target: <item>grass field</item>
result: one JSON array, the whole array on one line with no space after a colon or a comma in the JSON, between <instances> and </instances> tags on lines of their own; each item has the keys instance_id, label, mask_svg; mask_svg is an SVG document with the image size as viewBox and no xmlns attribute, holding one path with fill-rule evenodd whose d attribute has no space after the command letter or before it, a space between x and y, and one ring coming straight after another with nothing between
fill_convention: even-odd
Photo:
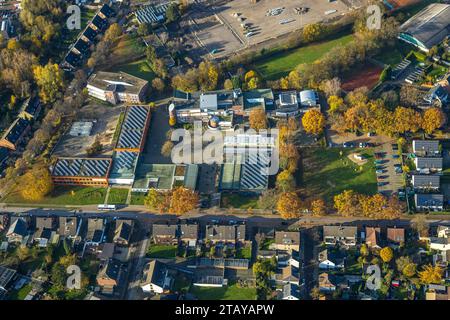
<instances>
[{"instance_id":1,"label":"grass field","mask_svg":"<svg viewBox=\"0 0 450 320\"><path fill-rule=\"evenodd\" d=\"M4 203L18 203L38 205L88 205L104 203L106 192L105 188L86 187L68 186L55 186L53 192L37 202L24 199L17 190L13 192L4 199Z\"/></svg>"},{"instance_id":2,"label":"grass field","mask_svg":"<svg viewBox=\"0 0 450 320\"><path fill-rule=\"evenodd\" d=\"M175 258L177 251L177 247L172 245L160 245L152 244L149 249L147 253L147 257L152 258Z\"/></svg>"},{"instance_id":3,"label":"grass field","mask_svg":"<svg viewBox=\"0 0 450 320\"><path fill-rule=\"evenodd\" d=\"M131 195L131 199L130 204L133 205L144 205L144 200L146 196L146 194L145 193L141 193L133 192Z\"/></svg>"},{"instance_id":4,"label":"grass field","mask_svg":"<svg viewBox=\"0 0 450 320\"><path fill-rule=\"evenodd\" d=\"M282 52L256 62L255 66L257 71L267 80L275 80L287 75L291 71L301 64L309 64L319 59L333 48L340 45L345 45L353 40L353 35L343 35L341 37L321 43L311 45L288 51Z\"/></svg>"},{"instance_id":5,"label":"grass field","mask_svg":"<svg viewBox=\"0 0 450 320\"><path fill-rule=\"evenodd\" d=\"M146 80L150 82L155 78L155 75L148 64L145 58L140 60L129 63L113 67L111 71L115 72L120 71L127 73L132 75Z\"/></svg>"},{"instance_id":6,"label":"grass field","mask_svg":"<svg viewBox=\"0 0 450 320\"><path fill-rule=\"evenodd\" d=\"M246 196L238 194L229 194L224 193L222 196L221 200L222 202L221 206L224 208L231 208L248 209L252 208L253 209L257 209L258 207L257 200L258 202L258 197L254 196Z\"/></svg>"},{"instance_id":7,"label":"grass field","mask_svg":"<svg viewBox=\"0 0 450 320\"><path fill-rule=\"evenodd\" d=\"M237 249L236 256L236 258L241 259L251 259L252 252L252 248L251 245L249 245L242 248Z\"/></svg>"},{"instance_id":8,"label":"grass field","mask_svg":"<svg viewBox=\"0 0 450 320\"><path fill-rule=\"evenodd\" d=\"M303 173L303 184L306 194L311 197L316 197L321 196L331 202L333 196L340 193L345 190L353 190L360 193L367 194L375 194L377 191L377 187L373 151L361 149L352 150L337 148L330 148L328 149L319 148L306 150L303 156ZM358 151L368 159L367 163L360 167L347 158L348 154Z\"/></svg>"},{"instance_id":9,"label":"grass field","mask_svg":"<svg viewBox=\"0 0 450 320\"><path fill-rule=\"evenodd\" d=\"M129 190L128 189L118 188L111 188L109 194L108 200L108 204L126 204L126 202L128 195Z\"/></svg>"},{"instance_id":10,"label":"grass field","mask_svg":"<svg viewBox=\"0 0 450 320\"><path fill-rule=\"evenodd\" d=\"M228 286L219 288L191 286L190 292L196 296L200 300L256 300L256 288L242 288L234 284Z\"/></svg>"}]
</instances>

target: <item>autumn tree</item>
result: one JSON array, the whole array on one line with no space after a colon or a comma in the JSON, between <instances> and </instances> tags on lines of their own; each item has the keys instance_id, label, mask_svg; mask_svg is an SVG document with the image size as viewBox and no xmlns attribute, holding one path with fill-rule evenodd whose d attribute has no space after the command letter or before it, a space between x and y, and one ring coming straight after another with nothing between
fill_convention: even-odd
<instances>
[{"instance_id":1,"label":"autumn tree","mask_svg":"<svg viewBox=\"0 0 450 320\"><path fill-rule=\"evenodd\" d=\"M110 25L110 26L106 31L104 36L104 40L107 41L112 41L112 42L116 40L122 35L123 31L121 26L117 23L114 23Z\"/></svg>"},{"instance_id":2,"label":"autumn tree","mask_svg":"<svg viewBox=\"0 0 450 320\"><path fill-rule=\"evenodd\" d=\"M224 86L223 84L224 90L233 90L234 88L232 80L228 79L227 78L224 82Z\"/></svg>"},{"instance_id":3,"label":"autumn tree","mask_svg":"<svg viewBox=\"0 0 450 320\"><path fill-rule=\"evenodd\" d=\"M160 78L156 78L152 80L152 88L153 88L160 93L162 93L163 92L165 88L165 84L163 80Z\"/></svg>"},{"instance_id":4,"label":"autumn tree","mask_svg":"<svg viewBox=\"0 0 450 320\"><path fill-rule=\"evenodd\" d=\"M295 178L289 170L284 170L278 174L276 180L276 187L283 192L285 192L294 191L296 186Z\"/></svg>"},{"instance_id":5,"label":"autumn tree","mask_svg":"<svg viewBox=\"0 0 450 320\"><path fill-rule=\"evenodd\" d=\"M345 111L346 107L346 106L343 99L341 97L334 95L333 95L329 97L327 101L329 105L329 112L332 113L337 112L341 112Z\"/></svg>"},{"instance_id":6,"label":"autumn tree","mask_svg":"<svg viewBox=\"0 0 450 320\"><path fill-rule=\"evenodd\" d=\"M171 141L166 141L161 148L161 155L163 155L165 157L170 157L172 152L173 146L174 148L174 143Z\"/></svg>"},{"instance_id":7,"label":"autumn tree","mask_svg":"<svg viewBox=\"0 0 450 320\"><path fill-rule=\"evenodd\" d=\"M310 24L306 25L303 29L303 39L307 42L312 42L317 40L323 35L324 31L324 27L323 25L318 23L313 23L315 24Z\"/></svg>"},{"instance_id":8,"label":"autumn tree","mask_svg":"<svg viewBox=\"0 0 450 320\"><path fill-rule=\"evenodd\" d=\"M268 123L267 117L265 112L263 108L255 108L250 111L249 118L249 123L251 128L256 130L267 129Z\"/></svg>"},{"instance_id":9,"label":"autumn tree","mask_svg":"<svg viewBox=\"0 0 450 320\"><path fill-rule=\"evenodd\" d=\"M412 132L414 133L418 131L422 126L422 117L420 113L411 108L397 107L394 112L395 122L396 128L395 126L395 131L398 133Z\"/></svg>"},{"instance_id":10,"label":"autumn tree","mask_svg":"<svg viewBox=\"0 0 450 320\"><path fill-rule=\"evenodd\" d=\"M445 115L440 108L430 108L425 111L423 115L422 128L427 134L431 134L432 133L437 129L441 127L445 124L446 119Z\"/></svg>"},{"instance_id":11,"label":"autumn tree","mask_svg":"<svg viewBox=\"0 0 450 320\"><path fill-rule=\"evenodd\" d=\"M384 247L384 248L380 250L380 256L383 261L383 262L388 263L391 261L394 255L393 254L393 250L389 247Z\"/></svg>"},{"instance_id":12,"label":"autumn tree","mask_svg":"<svg viewBox=\"0 0 450 320\"><path fill-rule=\"evenodd\" d=\"M144 204L147 208L155 210L157 210L161 213L162 213L168 210L170 202L169 195L168 193L163 193L153 188L148 191L148 192L145 198L144 199Z\"/></svg>"},{"instance_id":13,"label":"autumn tree","mask_svg":"<svg viewBox=\"0 0 450 320\"><path fill-rule=\"evenodd\" d=\"M196 208L198 204L199 200L198 194L194 191L190 189L182 187L178 187L173 191L170 203L169 212L174 214L181 215L186 213Z\"/></svg>"},{"instance_id":14,"label":"autumn tree","mask_svg":"<svg viewBox=\"0 0 450 320\"><path fill-rule=\"evenodd\" d=\"M311 204L311 207L312 215L317 217L326 215L327 211L326 205L324 200L322 199L316 199L318 200L314 200Z\"/></svg>"},{"instance_id":15,"label":"autumn tree","mask_svg":"<svg viewBox=\"0 0 450 320\"><path fill-rule=\"evenodd\" d=\"M419 273L419 277L422 283L425 284L440 284L442 281L443 274L444 270L440 267L438 266L434 266L434 268L431 264L427 264Z\"/></svg>"},{"instance_id":16,"label":"autumn tree","mask_svg":"<svg viewBox=\"0 0 450 320\"><path fill-rule=\"evenodd\" d=\"M402 273L405 276L409 278L411 278L416 275L417 269L417 265L411 262L410 262L403 268Z\"/></svg>"},{"instance_id":17,"label":"autumn tree","mask_svg":"<svg viewBox=\"0 0 450 320\"><path fill-rule=\"evenodd\" d=\"M302 120L302 124L306 132L309 133L317 135L322 134L324 130L326 123L326 121L324 116L320 111L316 110L313 109L308 111L303 115Z\"/></svg>"},{"instance_id":18,"label":"autumn tree","mask_svg":"<svg viewBox=\"0 0 450 320\"><path fill-rule=\"evenodd\" d=\"M295 192L285 192L280 195L277 204L277 210L280 214L283 219L288 219L297 218L300 216L302 208L302 203L298 196Z\"/></svg>"},{"instance_id":19,"label":"autumn tree","mask_svg":"<svg viewBox=\"0 0 450 320\"><path fill-rule=\"evenodd\" d=\"M44 166L36 166L29 171L22 177L21 182L21 194L24 199L34 201L40 201L53 190L53 184L49 170Z\"/></svg>"},{"instance_id":20,"label":"autumn tree","mask_svg":"<svg viewBox=\"0 0 450 320\"><path fill-rule=\"evenodd\" d=\"M45 103L51 103L55 102L57 98L61 97L61 93L64 86L63 79L63 75L57 64L48 63L45 67L39 66L34 67L33 71L35 80L39 88L39 93L41 100Z\"/></svg>"},{"instance_id":21,"label":"autumn tree","mask_svg":"<svg viewBox=\"0 0 450 320\"><path fill-rule=\"evenodd\" d=\"M339 194L334 196L334 206L337 210L340 215L345 216L357 216L361 211L361 207L359 201L359 195L352 190L346 190Z\"/></svg>"}]
</instances>

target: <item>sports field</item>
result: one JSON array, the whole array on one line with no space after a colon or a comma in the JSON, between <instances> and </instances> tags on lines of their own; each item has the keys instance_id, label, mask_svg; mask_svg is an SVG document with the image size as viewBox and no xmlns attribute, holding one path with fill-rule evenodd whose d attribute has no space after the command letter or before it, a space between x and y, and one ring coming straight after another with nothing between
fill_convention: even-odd
<instances>
[{"instance_id":1,"label":"sports field","mask_svg":"<svg viewBox=\"0 0 450 320\"><path fill-rule=\"evenodd\" d=\"M285 76L299 65L312 63L323 56L333 48L340 45L345 45L353 40L353 36L348 34L331 40L283 52L270 56L255 63L256 70L267 80L275 80Z\"/></svg>"}]
</instances>

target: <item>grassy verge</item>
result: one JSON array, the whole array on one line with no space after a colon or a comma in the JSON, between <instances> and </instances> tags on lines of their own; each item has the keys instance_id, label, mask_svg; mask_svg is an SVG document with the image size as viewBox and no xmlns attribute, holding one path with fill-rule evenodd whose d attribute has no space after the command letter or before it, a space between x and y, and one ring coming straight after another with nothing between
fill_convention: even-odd
<instances>
[{"instance_id":1,"label":"grassy verge","mask_svg":"<svg viewBox=\"0 0 450 320\"><path fill-rule=\"evenodd\" d=\"M146 194L145 193L141 193L133 192L131 195L131 200L130 204L133 205L144 205L144 200L146 196Z\"/></svg>"},{"instance_id":2,"label":"grassy verge","mask_svg":"<svg viewBox=\"0 0 450 320\"><path fill-rule=\"evenodd\" d=\"M32 285L31 284L27 284L20 289L18 290L13 290L9 293L8 298L10 300L24 300L25 298L29 293L32 289Z\"/></svg>"},{"instance_id":3,"label":"grassy verge","mask_svg":"<svg viewBox=\"0 0 450 320\"><path fill-rule=\"evenodd\" d=\"M210 287L205 287L191 286L190 292L196 296L200 300L256 300L256 288L243 288L239 287L235 284L227 286L218 288Z\"/></svg>"},{"instance_id":4,"label":"grassy verge","mask_svg":"<svg viewBox=\"0 0 450 320\"><path fill-rule=\"evenodd\" d=\"M123 64L118 66L116 66L110 71L116 72L121 71L129 74L146 80L150 82L155 78L155 74L154 74L146 60L147 59L142 59L137 61L131 62L127 64Z\"/></svg>"},{"instance_id":5,"label":"grassy verge","mask_svg":"<svg viewBox=\"0 0 450 320\"><path fill-rule=\"evenodd\" d=\"M48 195L38 202L24 199L17 190L14 191L4 199L4 203L18 203L38 205L38 204L61 205L88 205L104 203L106 192L105 188L86 187L70 186L55 186L54 190Z\"/></svg>"},{"instance_id":6,"label":"grassy verge","mask_svg":"<svg viewBox=\"0 0 450 320\"><path fill-rule=\"evenodd\" d=\"M110 189L108 200L108 204L126 204L126 202L128 195L129 190L127 189L117 188L114 188Z\"/></svg>"},{"instance_id":7,"label":"grassy verge","mask_svg":"<svg viewBox=\"0 0 450 320\"><path fill-rule=\"evenodd\" d=\"M253 209L257 209L258 207L257 200L258 202L258 197L256 196L246 196L238 194L222 194L222 199L221 199L223 208L249 209L251 208Z\"/></svg>"},{"instance_id":8,"label":"grassy verge","mask_svg":"<svg viewBox=\"0 0 450 320\"><path fill-rule=\"evenodd\" d=\"M301 47L293 50L282 52L261 60L255 63L256 70L267 80L275 80L287 75L291 71L301 64L309 64L319 59L333 48L340 45L346 45L354 39L352 35L345 34L337 38L316 44L312 44L305 47Z\"/></svg>"}]
</instances>

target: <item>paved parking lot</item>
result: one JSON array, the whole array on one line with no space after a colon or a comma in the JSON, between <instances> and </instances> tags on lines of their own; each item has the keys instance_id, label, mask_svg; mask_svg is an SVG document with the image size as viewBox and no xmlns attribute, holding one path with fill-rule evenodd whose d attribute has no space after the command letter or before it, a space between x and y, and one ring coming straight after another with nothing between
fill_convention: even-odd
<instances>
[{"instance_id":1,"label":"paved parking lot","mask_svg":"<svg viewBox=\"0 0 450 320\"><path fill-rule=\"evenodd\" d=\"M378 187L378 191L386 195L390 195L393 193L397 192L399 188L403 187L403 177L401 173L395 173L395 165L401 164L400 158L394 160L393 156L398 154L398 150L393 150L393 141L389 141L377 146L374 150L374 152L383 154L382 155L383 164L379 165L379 167L382 167L383 173L376 175L379 177L377 181L385 184Z\"/></svg>"}]
</instances>

